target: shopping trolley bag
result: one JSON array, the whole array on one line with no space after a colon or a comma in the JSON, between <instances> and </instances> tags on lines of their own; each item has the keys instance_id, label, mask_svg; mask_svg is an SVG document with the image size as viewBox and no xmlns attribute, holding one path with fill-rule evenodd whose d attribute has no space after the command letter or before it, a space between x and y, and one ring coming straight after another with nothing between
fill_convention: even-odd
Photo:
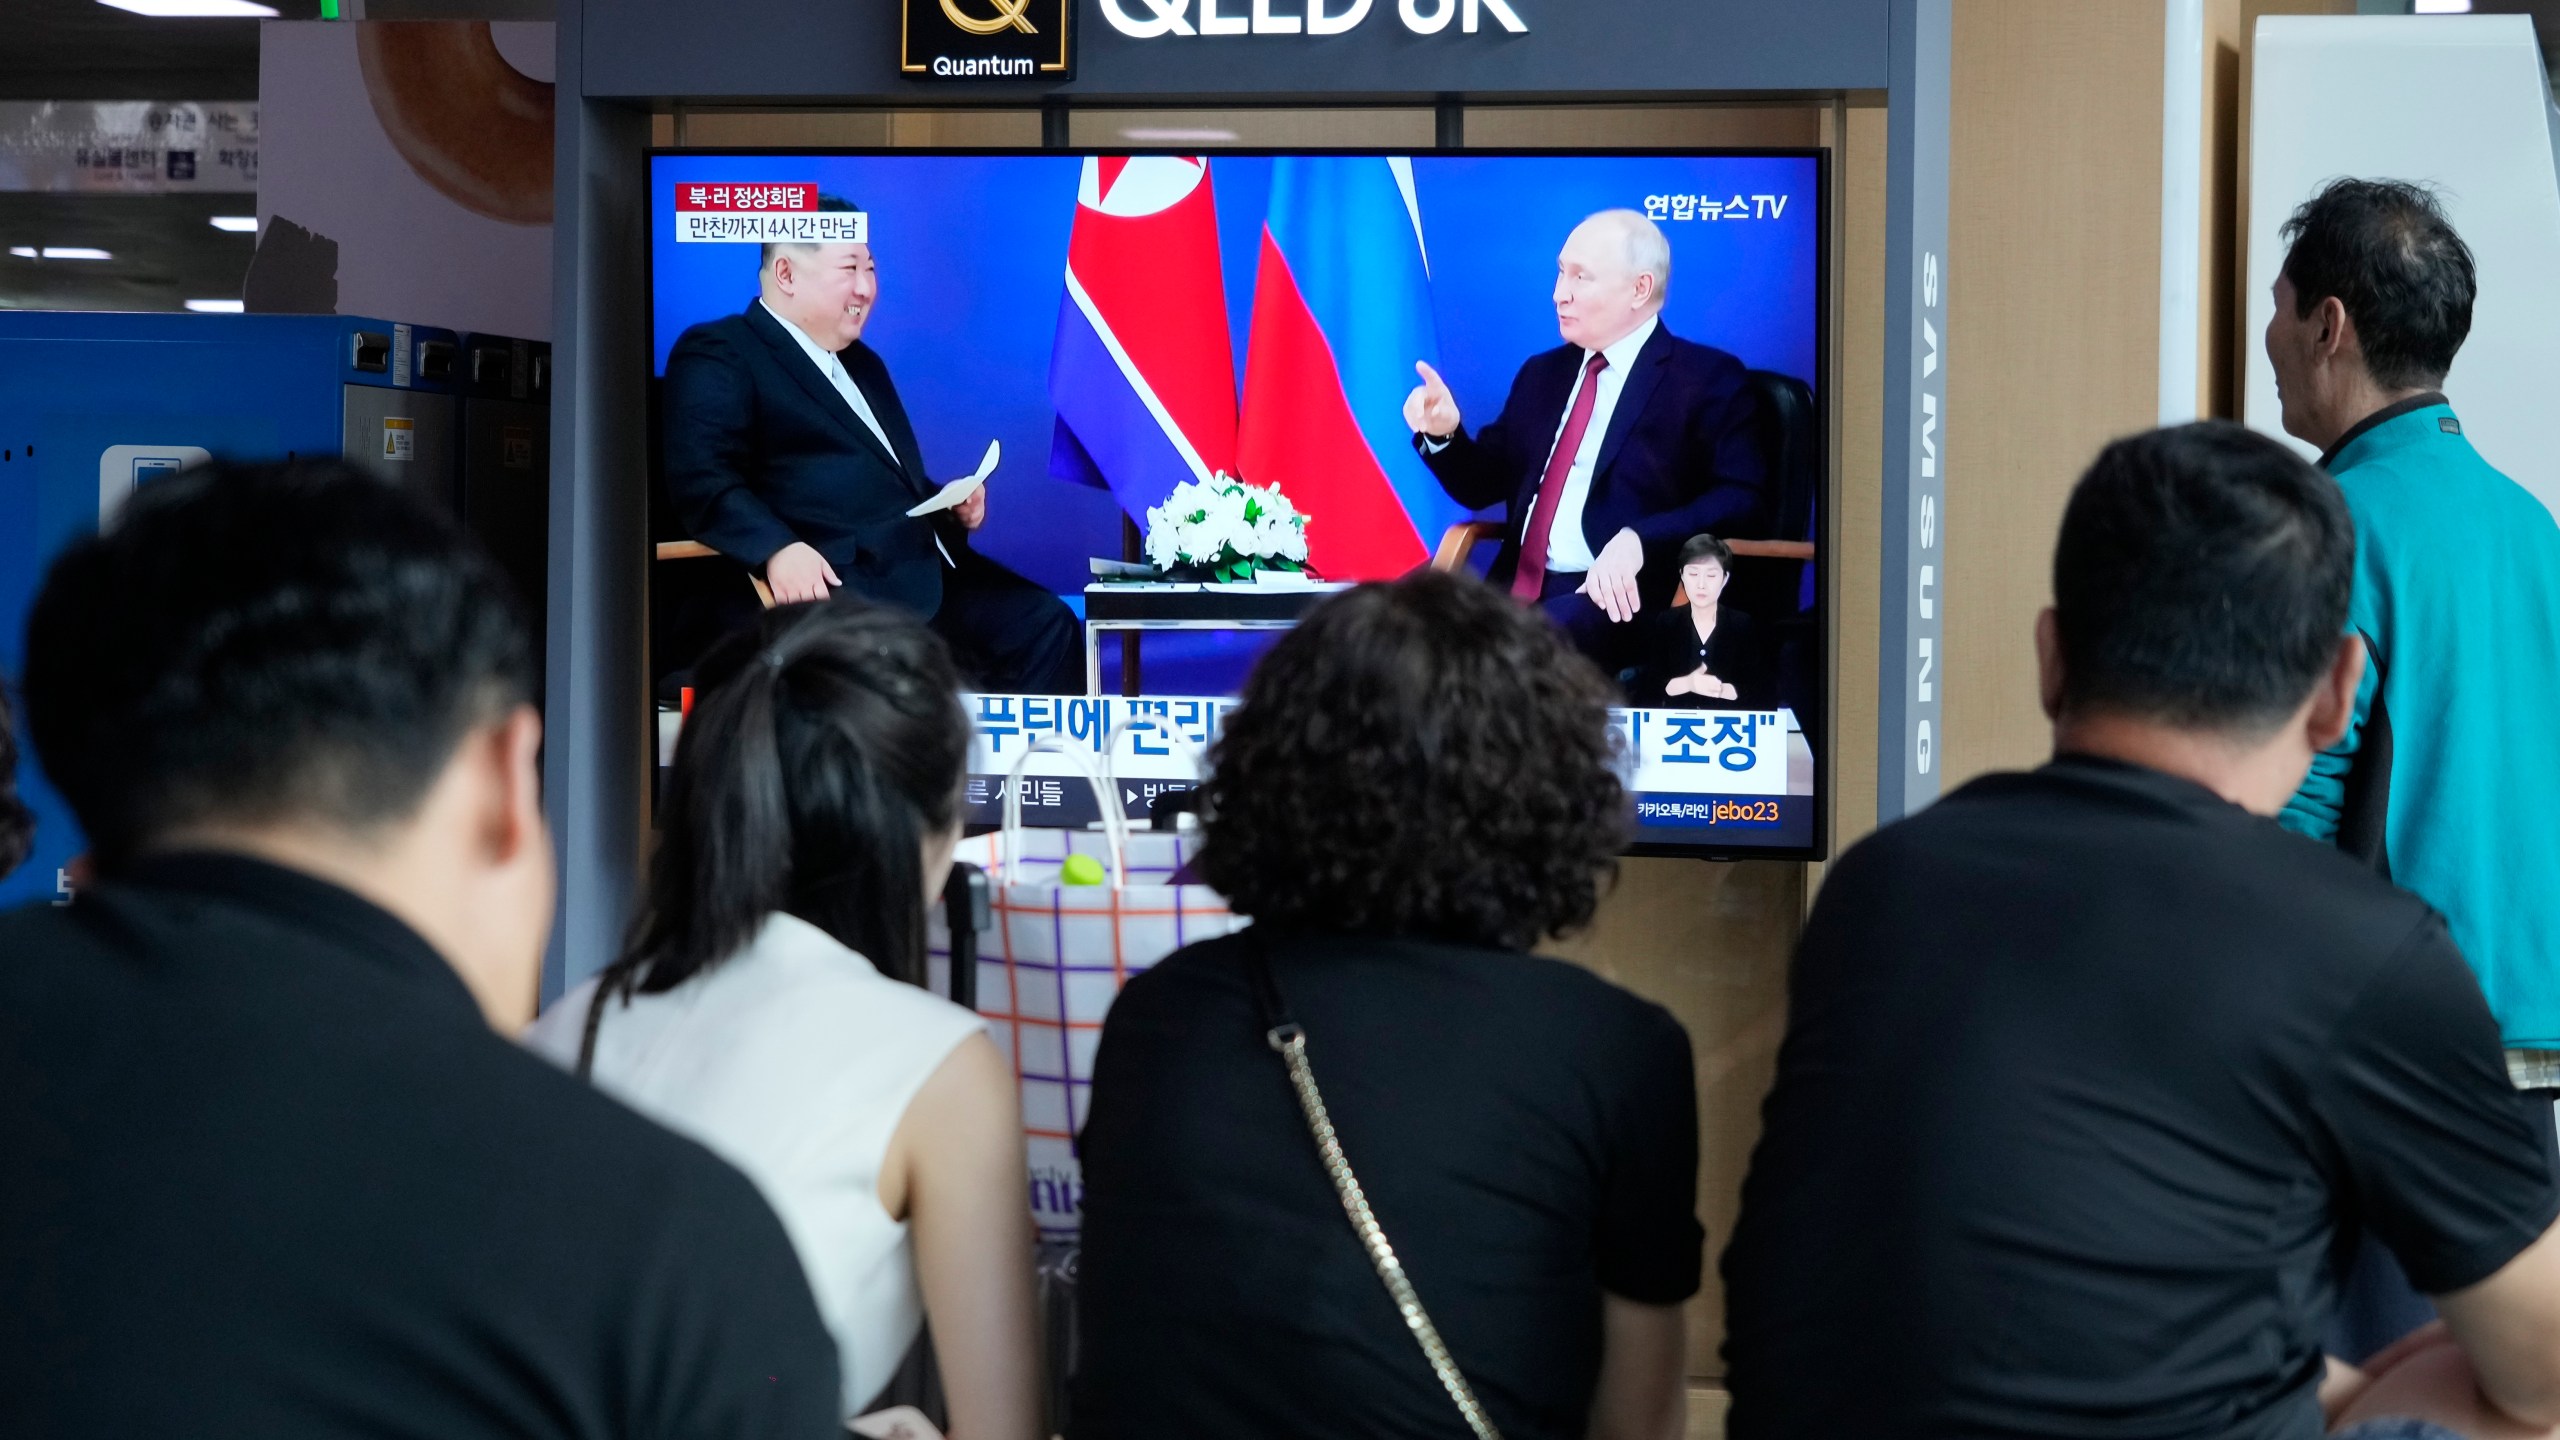
<instances>
[{"instance_id":1,"label":"shopping trolley bag","mask_svg":"<svg viewBox=\"0 0 2560 1440\"><path fill-rule=\"evenodd\" d=\"M1078 1233L1083 1188L1074 1142L1087 1114L1096 1048L1105 1014L1127 979L1185 945L1232 932L1245 924L1209 886L1174 882L1200 845L1196 832L1129 831L1112 787L1081 752L1044 740L1018 757L1005 790L1003 830L963 841L957 858L986 870L994 894L990 927L978 936L977 1007L1019 1077L1034 1218L1044 1240L1071 1241ZM1025 830L1021 823L1022 778L1033 754L1064 755L1094 788L1104 818L1098 830ZM1102 868L1101 884L1065 884L1061 875L1070 856L1088 856ZM946 915L932 918L928 946L946 967L951 943Z\"/></svg>"}]
</instances>

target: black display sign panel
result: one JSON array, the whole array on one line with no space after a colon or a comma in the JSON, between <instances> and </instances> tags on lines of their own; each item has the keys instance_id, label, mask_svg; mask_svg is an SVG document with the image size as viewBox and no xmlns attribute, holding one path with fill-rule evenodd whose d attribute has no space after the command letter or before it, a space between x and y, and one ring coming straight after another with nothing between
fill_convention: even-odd
<instances>
[{"instance_id":1,"label":"black display sign panel","mask_svg":"<svg viewBox=\"0 0 2560 1440\"><path fill-rule=\"evenodd\" d=\"M1073 16L1076 0L902 0L900 65L903 75L924 80L968 81L1015 80L1057 82L1074 78Z\"/></svg>"}]
</instances>

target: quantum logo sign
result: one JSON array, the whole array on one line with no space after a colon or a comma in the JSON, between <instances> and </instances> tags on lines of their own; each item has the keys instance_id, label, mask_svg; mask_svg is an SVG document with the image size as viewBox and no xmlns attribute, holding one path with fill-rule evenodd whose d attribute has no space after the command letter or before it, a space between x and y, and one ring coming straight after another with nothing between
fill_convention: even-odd
<instances>
[{"instance_id":1,"label":"quantum logo sign","mask_svg":"<svg viewBox=\"0 0 2560 1440\"><path fill-rule=\"evenodd\" d=\"M1370 19L1382 0L1097 0L1105 20L1119 33L1141 41L1168 36L1306 35L1329 36L1350 33ZM1521 35L1529 29L1507 0L1394 0L1394 10L1406 30L1418 35L1436 35L1455 26L1463 33L1474 34L1490 24L1504 32Z\"/></svg>"},{"instance_id":2,"label":"quantum logo sign","mask_svg":"<svg viewBox=\"0 0 2560 1440\"><path fill-rule=\"evenodd\" d=\"M901 70L904 74L939 80L1025 80L1058 81L1073 79L1072 15L1076 0L902 0Z\"/></svg>"}]
</instances>

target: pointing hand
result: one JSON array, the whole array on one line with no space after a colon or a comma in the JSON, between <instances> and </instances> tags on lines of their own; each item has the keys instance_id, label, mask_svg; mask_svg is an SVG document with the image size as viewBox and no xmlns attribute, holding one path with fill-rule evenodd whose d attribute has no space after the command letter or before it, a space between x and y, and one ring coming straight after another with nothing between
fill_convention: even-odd
<instances>
[{"instance_id":1,"label":"pointing hand","mask_svg":"<svg viewBox=\"0 0 2560 1440\"><path fill-rule=\"evenodd\" d=\"M1429 363L1417 362L1416 369L1423 382L1412 391L1405 403L1403 413L1410 430L1437 439L1444 439L1456 433L1461 427L1461 413L1449 386Z\"/></svg>"}]
</instances>

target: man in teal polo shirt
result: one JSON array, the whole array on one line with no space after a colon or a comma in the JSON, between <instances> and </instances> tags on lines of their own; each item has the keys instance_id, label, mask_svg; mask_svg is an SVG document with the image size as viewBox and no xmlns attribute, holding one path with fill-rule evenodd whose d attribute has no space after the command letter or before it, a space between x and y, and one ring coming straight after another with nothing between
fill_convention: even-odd
<instances>
[{"instance_id":1,"label":"man in teal polo shirt","mask_svg":"<svg viewBox=\"0 0 2560 1440\"><path fill-rule=\"evenodd\" d=\"M2324 450L2320 463L2343 489L2359 540L2349 627L2364 640L2369 661L2348 734L2319 759L2280 820L2291 829L2356 853L2444 914L2500 1025L2513 1081L2523 1090L2560 1089L2560 695L2560 525L2536 497L2487 463L2472 447L2440 388L2469 329L2475 292L2474 259L2427 190L2401 181L2335 180L2293 214L2281 232L2289 245L2264 343L2276 374L2285 431Z\"/></svg>"}]
</instances>

